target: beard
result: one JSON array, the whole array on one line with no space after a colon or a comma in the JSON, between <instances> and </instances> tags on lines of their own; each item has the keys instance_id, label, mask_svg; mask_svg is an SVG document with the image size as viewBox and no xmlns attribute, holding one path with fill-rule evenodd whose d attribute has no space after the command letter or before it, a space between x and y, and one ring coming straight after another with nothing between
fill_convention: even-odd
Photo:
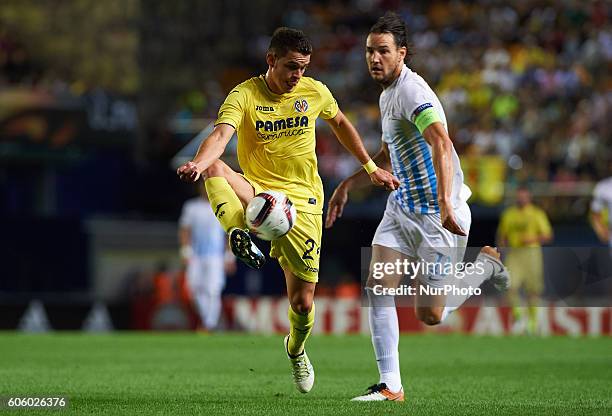
<instances>
[{"instance_id":1,"label":"beard","mask_svg":"<svg viewBox=\"0 0 612 416\"><path fill-rule=\"evenodd\" d=\"M370 74L374 81L376 82L384 88L385 88L394 82L396 73L400 64L397 64L391 69L387 72L381 71L377 72L375 76L371 71Z\"/></svg>"}]
</instances>

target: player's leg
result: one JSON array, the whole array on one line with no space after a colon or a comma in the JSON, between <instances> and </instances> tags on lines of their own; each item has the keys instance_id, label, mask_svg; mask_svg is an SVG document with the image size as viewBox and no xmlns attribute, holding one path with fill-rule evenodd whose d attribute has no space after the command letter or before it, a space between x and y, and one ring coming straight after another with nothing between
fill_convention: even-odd
<instances>
[{"instance_id":1,"label":"player's leg","mask_svg":"<svg viewBox=\"0 0 612 416\"><path fill-rule=\"evenodd\" d=\"M467 245L468 237L455 235L443 227L439 216L435 215L410 215L412 225L420 236L420 245L417 251L417 255L423 266L417 276L417 290L415 298L415 312L418 319L427 325L436 325L443 321L447 315L466 300L448 299L446 295L432 294L423 289L434 288L443 288L446 284L456 285L464 283L453 275L445 273L449 264L455 265L463 261ZM468 205L465 203L455 211L456 219L461 227L469 234L471 223L471 213ZM479 286L482 281L470 282Z\"/></svg>"},{"instance_id":2,"label":"player's leg","mask_svg":"<svg viewBox=\"0 0 612 416\"><path fill-rule=\"evenodd\" d=\"M473 291L461 289L476 289L486 280L491 280L499 291L506 290L509 284L509 275L507 270L500 259L500 255L494 247L484 246L477 257L476 262L480 267L475 268L475 272L467 274L460 279L455 276L447 276L440 278L433 276L421 274L418 276L419 284L415 299L415 309L418 319L427 325L436 325L444 321L448 315L459 308L472 295ZM431 294L424 290L425 287L443 288L447 284L455 286L460 293L447 296L443 294ZM431 264L436 262L432 257L423 257L424 263ZM447 277L453 279L448 282Z\"/></svg>"},{"instance_id":3,"label":"player's leg","mask_svg":"<svg viewBox=\"0 0 612 416\"><path fill-rule=\"evenodd\" d=\"M380 378L379 383L385 383L391 392L400 392L402 389L399 360L399 325L394 296L389 295L375 294L373 289L375 285L381 285L385 288L397 288L403 276L397 273L385 274L384 279L375 279L373 272L376 264L396 264L397 259L402 261L408 257L396 250L378 245L372 245L372 257L370 265L370 271L366 287L366 291L369 303L368 314L372 342L378 367Z\"/></svg>"},{"instance_id":4,"label":"player's leg","mask_svg":"<svg viewBox=\"0 0 612 416\"><path fill-rule=\"evenodd\" d=\"M474 273L466 273L459 278L457 274L447 275L436 275L437 271L444 269L448 262L452 263L452 270L458 270L457 266L463 259L467 245L468 237L455 235L443 228L437 216L420 216L413 219L422 232L422 245L419 249L419 256L428 265L432 265L442 262L440 270L433 267L434 273L420 273L418 277L421 286L426 286L440 288L448 284L455 286L459 289L476 289L486 280L491 280L498 290L506 290L509 285L509 275L500 258L500 254L495 248L487 246L483 247L477 257L476 262L480 267L474 269ZM427 293L419 289L416 295L415 304L417 317L424 323L428 325L435 325L440 323L452 312L460 307L471 295L474 291L463 290L461 294L453 294L449 296ZM463 229L469 233L471 222L471 215L468 205L465 203L455 211L457 220Z\"/></svg>"},{"instance_id":5,"label":"player's leg","mask_svg":"<svg viewBox=\"0 0 612 416\"><path fill-rule=\"evenodd\" d=\"M225 283L225 279L222 259L211 259L203 263L206 273L206 280L203 285L202 295L204 302L205 315L203 320L206 329L210 330L217 329L221 312L222 301L221 296Z\"/></svg>"},{"instance_id":6,"label":"player's leg","mask_svg":"<svg viewBox=\"0 0 612 416\"><path fill-rule=\"evenodd\" d=\"M539 247L535 247L531 248L527 248L528 259L526 263L531 271L530 277L525 283L525 292L527 299L527 312L528 316L527 327L528 334L536 334L538 331L538 307L544 288L543 261L542 254L542 249Z\"/></svg>"},{"instance_id":7,"label":"player's leg","mask_svg":"<svg viewBox=\"0 0 612 416\"><path fill-rule=\"evenodd\" d=\"M200 320L200 324L202 328L206 329L205 323L206 311L206 303L203 294L204 270L201 264L201 259L198 257L192 256L188 261L186 266L185 275L189 292L191 296L191 300Z\"/></svg>"},{"instance_id":8,"label":"player's leg","mask_svg":"<svg viewBox=\"0 0 612 416\"><path fill-rule=\"evenodd\" d=\"M221 160L216 160L204 173L204 182L209 200L217 218L226 232L235 227L242 228L246 227L244 220L244 209L248 203L255 195L255 191L252 185L241 175L236 172Z\"/></svg>"},{"instance_id":9,"label":"player's leg","mask_svg":"<svg viewBox=\"0 0 612 416\"><path fill-rule=\"evenodd\" d=\"M284 272L289 302L288 317L290 324L290 328L289 337L287 345L287 351L290 357L294 357L303 353L306 340L310 334L314 324L315 309L314 304L314 295L316 283L312 282L308 282L298 278L289 270L283 270Z\"/></svg>"},{"instance_id":10,"label":"player's leg","mask_svg":"<svg viewBox=\"0 0 612 416\"><path fill-rule=\"evenodd\" d=\"M525 282L530 278L528 269L525 267L522 248L511 248L505 257L505 263L512 272L513 283L507 293L507 299L509 304L512 309L512 314L513 322L511 330L512 334L521 334L525 332L527 328L526 315L522 304L521 291L525 286Z\"/></svg>"},{"instance_id":11,"label":"player's leg","mask_svg":"<svg viewBox=\"0 0 612 416\"><path fill-rule=\"evenodd\" d=\"M399 326L394 296L375 294L374 289L377 284L387 288L397 288L403 276L398 273L384 274L379 280L381 268L390 263L395 264L396 260L412 259L404 253L412 252L413 242L411 238L411 233L403 228L407 221L400 206L394 198L390 196L382 219L375 233L372 243L372 255L366 289L369 303L368 316L372 343L379 372L379 382L369 387L364 395L357 396L352 400L359 401L404 401L404 396L401 381L399 358Z\"/></svg>"},{"instance_id":12,"label":"player's leg","mask_svg":"<svg viewBox=\"0 0 612 416\"><path fill-rule=\"evenodd\" d=\"M379 293L381 288L398 288L403 275L395 271L380 278L379 271L383 269L385 264L396 264L397 260L401 262L408 257L400 252L391 248L373 244L368 280L366 286L366 293L369 301L368 314L372 343L379 372L379 382L369 387L364 395L358 396L351 400L356 401L404 401L404 396L401 379L399 359L399 325L394 296Z\"/></svg>"},{"instance_id":13,"label":"player's leg","mask_svg":"<svg viewBox=\"0 0 612 416\"><path fill-rule=\"evenodd\" d=\"M305 343L313 328L315 315L314 295L318 274L320 254L320 245L322 233L322 216L318 215L299 212L294 226L288 234L272 242L270 256L276 258L284 272L289 302L288 315L290 330L284 341L285 349L292 366L294 383L300 392L305 393L310 391L314 383L314 370L305 351Z\"/></svg>"},{"instance_id":14,"label":"player's leg","mask_svg":"<svg viewBox=\"0 0 612 416\"><path fill-rule=\"evenodd\" d=\"M283 271L285 276L288 298L289 298L288 317L290 327L289 334L285 337L284 342L285 350L292 366L292 373L295 385L298 390L303 393L308 393L312 388L314 384L314 369L305 350L305 343L311 332L314 325L315 312L315 308L313 300L316 283L312 282L307 282L296 277L293 272L284 266Z\"/></svg>"},{"instance_id":15,"label":"player's leg","mask_svg":"<svg viewBox=\"0 0 612 416\"><path fill-rule=\"evenodd\" d=\"M265 257L252 241L246 229L246 225L244 221L244 209L250 200L255 197L255 187L241 175L233 170L221 160L216 160L204 173L206 190L214 213L224 229L229 235L230 246L234 254L252 268L261 268L265 261Z\"/></svg>"}]
</instances>

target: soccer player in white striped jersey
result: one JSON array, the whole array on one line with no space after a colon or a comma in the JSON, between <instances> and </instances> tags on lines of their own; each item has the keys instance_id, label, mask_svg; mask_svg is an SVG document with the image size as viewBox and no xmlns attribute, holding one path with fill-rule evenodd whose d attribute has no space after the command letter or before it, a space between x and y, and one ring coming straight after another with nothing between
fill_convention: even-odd
<instances>
[{"instance_id":1,"label":"soccer player in white striped jersey","mask_svg":"<svg viewBox=\"0 0 612 416\"><path fill-rule=\"evenodd\" d=\"M374 287L381 284L385 288L397 288L404 273L400 271L385 274L383 280L377 280L374 272L377 264L402 262L438 264L463 261L471 219L470 210L466 202L471 192L464 184L459 159L447 132L447 123L442 105L435 94L423 79L404 64L408 49L406 26L396 13L387 13L371 28L366 45L366 59L370 75L383 89L380 99L382 126L382 146L374 161L386 169L392 168L394 175L400 179L400 187L389 195L384 215L372 241L372 257L366 291L369 302L368 312L373 345L380 375L379 382L369 387L364 395L355 397L354 401L404 401L404 394L400 376L399 355L399 326L393 295L376 293ZM436 325L468 298L469 294L453 296L422 294L422 289L446 287L458 274L440 272L415 273L418 285L414 299L417 317L427 325ZM507 289L509 278L496 249L486 246L480 252L476 263L483 267L460 283L475 288L489 278L499 290ZM326 223L327 229L341 216L350 191L367 185L367 175L357 172L339 184L329 202Z\"/></svg>"},{"instance_id":2,"label":"soccer player in white striped jersey","mask_svg":"<svg viewBox=\"0 0 612 416\"><path fill-rule=\"evenodd\" d=\"M184 203L179 221L179 240L181 257L186 269L187 283L204 330L213 330L217 328L222 306L222 292L225 286L227 272L231 274L236 271L235 257L226 255L226 235L223 229L219 224L212 209L203 186L200 186L201 197L190 199Z\"/></svg>"}]
</instances>

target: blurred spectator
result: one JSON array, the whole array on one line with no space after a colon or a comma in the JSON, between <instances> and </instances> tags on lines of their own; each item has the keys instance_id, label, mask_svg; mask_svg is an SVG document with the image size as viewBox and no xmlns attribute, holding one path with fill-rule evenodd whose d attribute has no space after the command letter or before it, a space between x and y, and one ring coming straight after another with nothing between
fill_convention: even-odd
<instances>
[{"instance_id":1,"label":"blurred spectator","mask_svg":"<svg viewBox=\"0 0 612 416\"><path fill-rule=\"evenodd\" d=\"M515 204L503 211L498 229L498 245L504 249L505 258L504 262L512 274L512 284L508 292L508 298L513 309L514 325L514 333L519 333L525 330L529 333L535 334L538 328L537 311L544 288L543 255L541 245L551 242L553 237L552 229L545 211L531 203L531 194L527 187L521 186L517 191ZM521 305L521 291L524 291L527 298L527 320Z\"/></svg>"},{"instance_id":2,"label":"blurred spectator","mask_svg":"<svg viewBox=\"0 0 612 416\"><path fill-rule=\"evenodd\" d=\"M221 311L221 295L225 286L226 272L233 274L236 269L235 257L230 253L226 256L227 239L224 231L215 217L215 213L208 200L203 183L198 182L199 196L185 202L179 221L179 235L180 253L186 269L186 279L191 296L200 317L203 329L208 330L213 330L217 327Z\"/></svg>"}]
</instances>

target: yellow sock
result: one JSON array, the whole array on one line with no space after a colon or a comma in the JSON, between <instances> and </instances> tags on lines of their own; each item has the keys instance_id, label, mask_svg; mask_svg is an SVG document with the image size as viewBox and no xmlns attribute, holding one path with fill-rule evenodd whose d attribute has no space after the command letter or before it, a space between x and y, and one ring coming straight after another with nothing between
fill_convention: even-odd
<instances>
[{"instance_id":1,"label":"yellow sock","mask_svg":"<svg viewBox=\"0 0 612 416\"><path fill-rule=\"evenodd\" d=\"M315 309L314 302L311 309L307 315L303 315L296 313L290 305L288 311L288 316L290 324L290 334L288 344L288 351L291 356L299 355L304 349L304 345L314 325Z\"/></svg>"},{"instance_id":2,"label":"yellow sock","mask_svg":"<svg viewBox=\"0 0 612 416\"><path fill-rule=\"evenodd\" d=\"M515 322L520 321L522 318L523 314L522 307L518 306L513 306L512 309L513 318Z\"/></svg>"},{"instance_id":3,"label":"yellow sock","mask_svg":"<svg viewBox=\"0 0 612 416\"><path fill-rule=\"evenodd\" d=\"M528 328L531 333L535 333L537 330L538 323L537 308L534 306L529 306L528 309Z\"/></svg>"},{"instance_id":4,"label":"yellow sock","mask_svg":"<svg viewBox=\"0 0 612 416\"><path fill-rule=\"evenodd\" d=\"M225 178L221 177L212 177L205 180L205 185L206 191L214 213L217 218L226 232L235 227L244 229L246 226L244 219L244 210L241 202L238 197Z\"/></svg>"}]
</instances>

